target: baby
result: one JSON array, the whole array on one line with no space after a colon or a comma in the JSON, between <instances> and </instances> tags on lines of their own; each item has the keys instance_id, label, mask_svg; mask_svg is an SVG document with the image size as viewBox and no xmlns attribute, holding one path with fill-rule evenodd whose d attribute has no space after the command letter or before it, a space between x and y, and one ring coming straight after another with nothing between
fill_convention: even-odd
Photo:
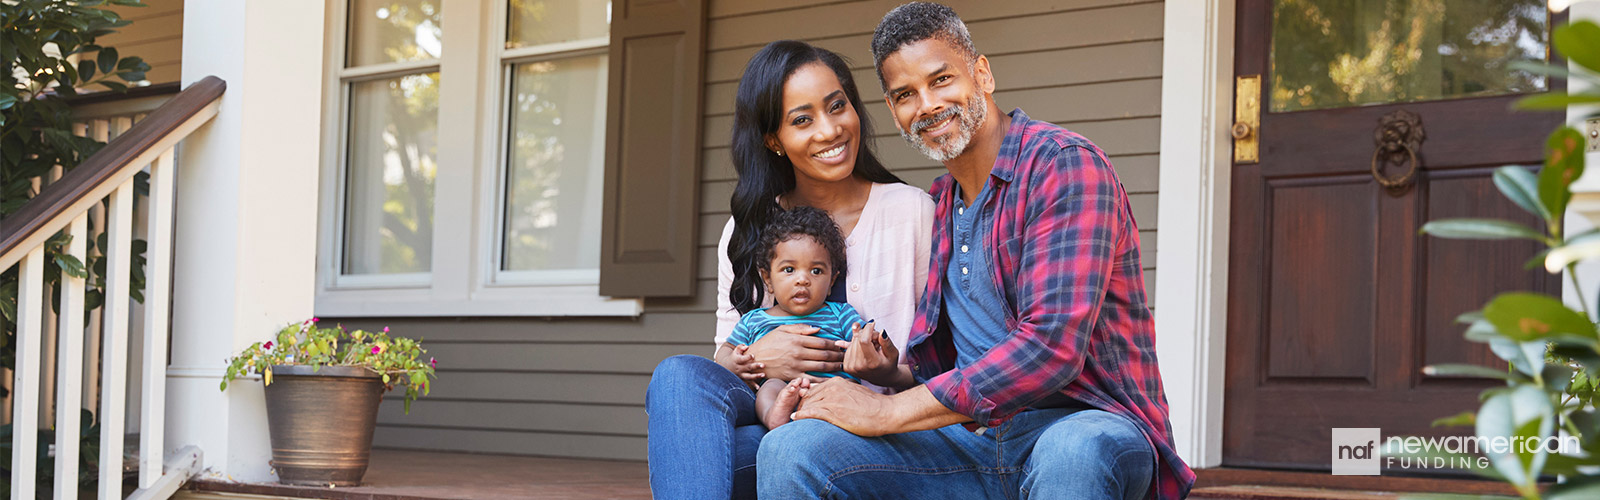
<instances>
[{"instance_id":1,"label":"baby","mask_svg":"<svg viewBox=\"0 0 1600 500\"><path fill-rule=\"evenodd\" d=\"M825 301L835 281L845 279L846 267L843 238L833 220L823 211L808 206L777 213L761 234L766 265L759 270L768 294L773 296L776 305L770 308L753 310L743 315L726 341L715 354L715 361L747 380L753 380L761 368L747 352L748 346L778 327L791 324L811 325L819 329L815 336L830 340L849 342L856 332L868 327L849 304ZM758 388L755 410L770 430L788 422L799 398L799 391L786 381L767 379ZM844 372L807 372L811 376L857 378Z\"/></svg>"}]
</instances>

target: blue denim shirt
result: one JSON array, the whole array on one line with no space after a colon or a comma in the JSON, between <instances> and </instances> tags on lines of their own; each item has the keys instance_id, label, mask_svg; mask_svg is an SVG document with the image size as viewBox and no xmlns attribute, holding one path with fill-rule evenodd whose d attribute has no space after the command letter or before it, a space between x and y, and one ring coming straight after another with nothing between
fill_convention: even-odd
<instances>
[{"instance_id":1,"label":"blue denim shirt","mask_svg":"<svg viewBox=\"0 0 1600 500\"><path fill-rule=\"evenodd\" d=\"M975 199L971 209L963 203L960 187L955 188L955 209L951 214L952 240L951 261L943 277L947 293L943 295L952 331L961 333L953 337L957 353L956 367L966 367L1011 334L1004 320L1007 306L996 283L990 279L990 257L980 243L986 240L994 222L993 211L983 209L990 194L989 182Z\"/></svg>"}]
</instances>

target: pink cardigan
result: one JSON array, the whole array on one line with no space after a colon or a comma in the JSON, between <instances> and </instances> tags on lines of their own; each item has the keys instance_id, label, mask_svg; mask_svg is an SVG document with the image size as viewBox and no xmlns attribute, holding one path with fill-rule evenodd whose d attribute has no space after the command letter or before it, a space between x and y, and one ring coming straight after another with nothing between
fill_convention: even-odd
<instances>
[{"instance_id":1,"label":"pink cardigan","mask_svg":"<svg viewBox=\"0 0 1600 500\"><path fill-rule=\"evenodd\" d=\"M846 240L846 257L848 261L848 275L846 279L847 300L865 320L876 320L876 327L887 333L904 358L904 350L918 300L923 292L928 276L934 205L930 196L922 190L905 184L874 184L856 226ZM718 247L717 323L715 345L721 345L730 334L740 315L732 306L729 295L734 273L726 252L735 222L730 218L723 231ZM771 296L764 301L764 307L771 307Z\"/></svg>"}]
</instances>

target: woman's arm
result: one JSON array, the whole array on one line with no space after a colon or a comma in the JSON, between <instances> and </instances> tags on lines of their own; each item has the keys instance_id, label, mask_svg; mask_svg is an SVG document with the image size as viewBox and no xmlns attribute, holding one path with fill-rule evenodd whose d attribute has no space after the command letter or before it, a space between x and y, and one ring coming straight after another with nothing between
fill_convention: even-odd
<instances>
[{"instance_id":1,"label":"woman's arm","mask_svg":"<svg viewBox=\"0 0 1600 500\"><path fill-rule=\"evenodd\" d=\"M734 220L730 217L723 230L717 249L718 277L717 297L715 344L720 345L724 344L740 318L739 312L735 310L731 302L730 294L733 278L733 268L727 252L734 226Z\"/></svg>"}]
</instances>

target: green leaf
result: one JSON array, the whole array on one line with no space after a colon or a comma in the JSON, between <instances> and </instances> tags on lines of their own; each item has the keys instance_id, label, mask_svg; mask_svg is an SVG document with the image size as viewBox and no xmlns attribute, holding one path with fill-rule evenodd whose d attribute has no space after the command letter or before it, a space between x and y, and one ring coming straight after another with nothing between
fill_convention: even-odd
<instances>
[{"instance_id":1,"label":"green leaf","mask_svg":"<svg viewBox=\"0 0 1600 500\"><path fill-rule=\"evenodd\" d=\"M1590 21L1579 21L1556 27L1552 34L1552 41L1556 50L1573 62L1593 72L1600 72L1600 26Z\"/></svg>"},{"instance_id":2,"label":"green leaf","mask_svg":"<svg viewBox=\"0 0 1600 500\"><path fill-rule=\"evenodd\" d=\"M59 268L68 275L75 278L84 279L88 277L88 273L81 261L75 256L68 254L59 254L55 256L54 261Z\"/></svg>"},{"instance_id":3,"label":"green leaf","mask_svg":"<svg viewBox=\"0 0 1600 500\"><path fill-rule=\"evenodd\" d=\"M1545 385L1547 391L1558 394L1563 393L1572 382L1574 371L1573 369L1562 364L1547 364L1542 372L1541 378Z\"/></svg>"},{"instance_id":4,"label":"green leaf","mask_svg":"<svg viewBox=\"0 0 1600 500\"><path fill-rule=\"evenodd\" d=\"M1497 356L1506 361L1515 369L1528 377L1532 377L1542 372L1545 362L1544 355L1546 348L1544 341L1517 342L1501 336L1497 336L1488 341L1489 347Z\"/></svg>"},{"instance_id":5,"label":"green leaf","mask_svg":"<svg viewBox=\"0 0 1600 500\"><path fill-rule=\"evenodd\" d=\"M1475 365L1463 364L1440 364L1424 367L1423 374L1431 376L1490 378L1510 381L1523 379L1504 370Z\"/></svg>"},{"instance_id":6,"label":"green leaf","mask_svg":"<svg viewBox=\"0 0 1600 500\"><path fill-rule=\"evenodd\" d=\"M1590 94L1573 94L1562 92L1548 92L1529 96L1517 100L1513 105L1516 109L1529 110L1558 110L1565 111L1569 106L1578 105L1584 105L1600 103L1600 95Z\"/></svg>"},{"instance_id":7,"label":"green leaf","mask_svg":"<svg viewBox=\"0 0 1600 500\"><path fill-rule=\"evenodd\" d=\"M1584 155L1583 151L1585 140L1579 131L1570 127L1562 127L1549 136L1546 146L1545 165L1539 176L1538 190L1540 200L1554 218L1562 216L1571 197L1570 184L1581 176L1584 170Z\"/></svg>"},{"instance_id":8,"label":"green leaf","mask_svg":"<svg viewBox=\"0 0 1600 500\"><path fill-rule=\"evenodd\" d=\"M118 51L114 48L106 47L101 49L97 55L97 59L98 67L101 73L109 74L116 71L116 65L118 61Z\"/></svg>"},{"instance_id":9,"label":"green leaf","mask_svg":"<svg viewBox=\"0 0 1600 500\"><path fill-rule=\"evenodd\" d=\"M11 94L0 94L0 110L8 109L12 107L17 101L16 96Z\"/></svg>"},{"instance_id":10,"label":"green leaf","mask_svg":"<svg viewBox=\"0 0 1600 500\"><path fill-rule=\"evenodd\" d=\"M1420 233L1443 238L1458 239L1487 239L1492 240L1515 239L1531 239L1537 241L1545 241L1544 233L1514 222L1494 219L1446 219L1428 222L1420 229Z\"/></svg>"},{"instance_id":11,"label":"green leaf","mask_svg":"<svg viewBox=\"0 0 1600 500\"><path fill-rule=\"evenodd\" d=\"M1542 294L1523 292L1509 292L1497 296L1484 307L1484 316L1501 333L1512 340L1527 341L1543 339L1552 335L1564 333L1579 335L1586 338L1597 338L1595 327L1583 313L1572 310L1559 300Z\"/></svg>"},{"instance_id":12,"label":"green leaf","mask_svg":"<svg viewBox=\"0 0 1600 500\"><path fill-rule=\"evenodd\" d=\"M80 61L77 66L78 77L80 81L84 81L91 80L96 73L96 69L97 69L95 61L85 59Z\"/></svg>"},{"instance_id":13,"label":"green leaf","mask_svg":"<svg viewBox=\"0 0 1600 500\"><path fill-rule=\"evenodd\" d=\"M1545 500L1591 500L1600 497L1600 481L1592 477L1580 477L1579 479L1563 484L1552 485L1546 494Z\"/></svg>"},{"instance_id":14,"label":"green leaf","mask_svg":"<svg viewBox=\"0 0 1600 500\"><path fill-rule=\"evenodd\" d=\"M1567 80L1578 79L1600 84L1600 78L1591 73L1581 71L1573 72L1564 64L1558 65L1548 63L1544 61L1523 60L1519 61L1513 61L1507 64L1506 68L1513 71L1521 71L1529 73Z\"/></svg>"},{"instance_id":15,"label":"green leaf","mask_svg":"<svg viewBox=\"0 0 1600 500\"><path fill-rule=\"evenodd\" d=\"M1518 166L1504 166L1497 169L1493 175L1493 181L1502 194L1523 209L1537 216L1548 223L1550 218L1548 209L1540 203L1538 196L1538 177L1529 169Z\"/></svg>"},{"instance_id":16,"label":"green leaf","mask_svg":"<svg viewBox=\"0 0 1600 500\"><path fill-rule=\"evenodd\" d=\"M1487 399L1479 410L1476 420L1476 434L1480 439L1508 438L1539 435L1547 437L1554 428L1554 412L1549 399L1543 391L1534 386L1520 386L1508 392L1499 393ZM1530 454L1517 452L1526 450L1485 450L1493 469L1521 490L1531 491L1544 464L1544 453ZM1489 453L1497 451L1506 453Z\"/></svg>"},{"instance_id":17,"label":"green leaf","mask_svg":"<svg viewBox=\"0 0 1600 500\"><path fill-rule=\"evenodd\" d=\"M1436 419L1431 423L1430 427L1469 427L1475 425L1476 419L1475 413L1468 411L1453 416Z\"/></svg>"}]
</instances>

